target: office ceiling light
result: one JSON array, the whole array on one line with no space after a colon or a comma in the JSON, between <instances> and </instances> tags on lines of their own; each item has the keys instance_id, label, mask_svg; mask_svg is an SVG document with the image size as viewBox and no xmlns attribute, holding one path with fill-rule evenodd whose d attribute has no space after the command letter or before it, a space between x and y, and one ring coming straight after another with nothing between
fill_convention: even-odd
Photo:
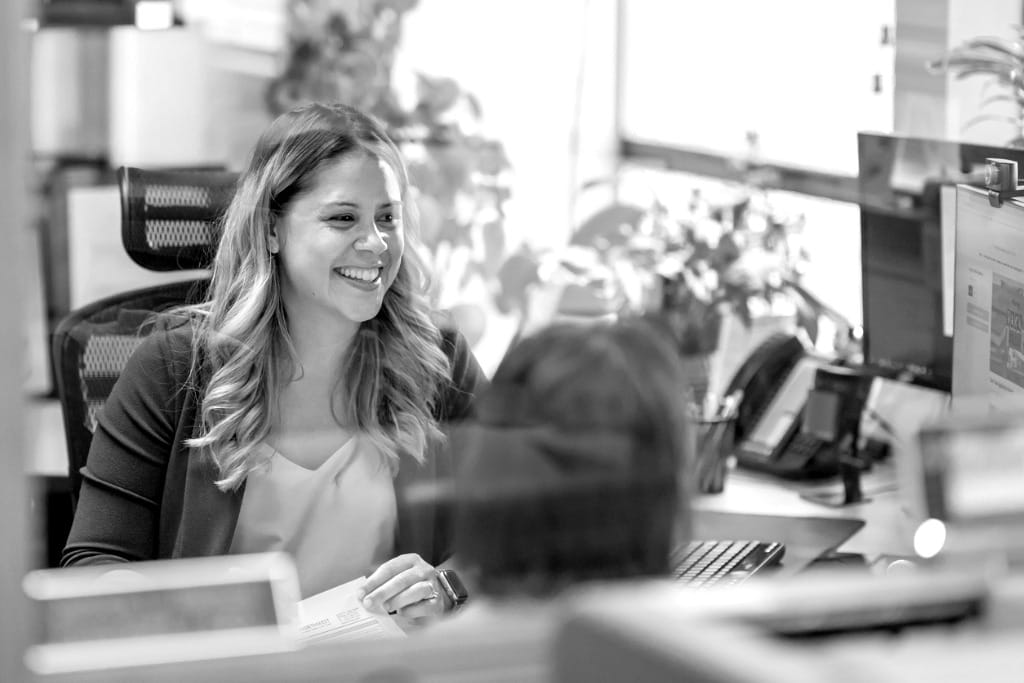
<instances>
[{"instance_id":1,"label":"office ceiling light","mask_svg":"<svg viewBox=\"0 0 1024 683\"><path fill-rule=\"evenodd\" d=\"M936 556L944 546L946 538L946 528L943 522L937 519L931 518L922 522L915 532L913 542L915 551L919 557L927 559Z\"/></svg>"},{"instance_id":2,"label":"office ceiling light","mask_svg":"<svg viewBox=\"0 0 1024 683\"><path fill-rule=\"evenodd\" d=\"M135 4L135 24L138 29L145 30L158 30L171 28L174 22L173 9L173 3L168 1L155 1L141 0Z\"/></svg>"}]
</instances>

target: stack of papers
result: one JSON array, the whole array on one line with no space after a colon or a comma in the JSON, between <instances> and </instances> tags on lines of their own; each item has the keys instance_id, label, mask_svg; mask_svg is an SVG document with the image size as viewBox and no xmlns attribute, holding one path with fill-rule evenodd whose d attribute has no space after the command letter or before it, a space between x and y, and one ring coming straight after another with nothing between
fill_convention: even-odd
<instances>
[{"instance_id":1,"label":"stack of papers","mask_svg":"<svg viewBox=\"0 0 1024 683\"><path fill-rule=\"evenodd\" d=\"M351 641L374 640L405 637L406 634L391 615L371 612L365 608L357 597L357 593L365 581L365 577L361 577L310 597L298 603L298 628L300 641L305 645L329 641Z\"/></svg>"}]
</instances>

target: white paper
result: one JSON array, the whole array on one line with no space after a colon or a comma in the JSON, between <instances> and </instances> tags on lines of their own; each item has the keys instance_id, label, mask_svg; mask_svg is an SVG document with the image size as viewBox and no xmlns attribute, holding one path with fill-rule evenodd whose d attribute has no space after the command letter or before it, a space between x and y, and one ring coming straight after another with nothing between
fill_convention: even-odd
<instances>
[{"instance_id":1,"label":"white paper","mask_svg":"<svg viewBox=\"0 0 1024 683\"><path fill-rule=\"evenodd\" d=\"M365 608L355 595L365 582L365 577L361 577L310 597L298 603L299 640L306 644L335 640L342 641L374 640L401 637L407 635L390 615L371 612Z\"/></svg>"}]
</instances>

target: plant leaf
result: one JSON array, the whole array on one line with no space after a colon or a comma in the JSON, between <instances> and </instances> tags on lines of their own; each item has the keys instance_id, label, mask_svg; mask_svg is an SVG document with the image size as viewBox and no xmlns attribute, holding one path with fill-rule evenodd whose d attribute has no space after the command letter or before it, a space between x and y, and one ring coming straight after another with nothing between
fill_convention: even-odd
<instances>
[{"instance_id":1,"label":"plant leaf","mask_svg":"<svg viewBox=\"0 0 1024 683\"><path fill-rule=\"evenodd\" d=\"M1019 69L1020 65L997 60L982 58L975 56L962 55L947 57L943 62L946 70L953 71L964 69L986 69L992 72L1008 74L1015 69Z\"/></svg>"},{"instance_id":2,"label":"plant leaf","mask_svg":"<svg viewBox=\"0 0 1024 683\"><path fill-rule=\"evenodd\" d=\"M1007 42L1000 38L994 37L981 37L965 41L960 48L990 50L1007 56L1019 62L1024 59L1024 50L1019 42Z\"/></svg>"},{"instance_id":3,"label":"plant leaf","mask_svg":"<svg viewBox=\"0 0 1024 683\"><path fill-rule=\"evenodd\" d=\"M1022 65L1022 60L991 52L971 50L953 50L946 54L942 61L948 64L952 64L968 62L982 62L1012 68L1018 68Z\"/></svg>"},{"instance_id":4,"label":"plant leaf","mask_svg":"<svg viewBox=\"0 0 1024 683\"><path fill-rule=\"evenodd\" d=\"M1011 124L1016 125L1018 122L1016 118L1011 116L990 114L981 114L974 116L962 125L962 129L966 129L976 124L987 120L1007 122Z\"/></svg>"},{"instance_id":5,"label":"plant leaf","mask_svg":"<svg viewBox=\"0 0 1024 683\"><path fill-rule=\"evenodd\" d=\"M982 108L996 102L1003 102L1001 101L1016 103L1019 107L1022 103L1018 96L1005 94L998 94L994 95L991 95L983 99L980 105Z\"/></svg>"},{"instance_id":6,"label":"plant leaf","mask_svg":"<svg viewBox=\"0 0 1024 683\"><path fill-rule=\"evenodd\" d=\"M987 75L995 77L1001 83L1008 86L1020 85L1020 78L1012 76L1008 73L1003 73L986 68L966 68L956 72L955 75L958 81L972 76L983 75Z\"/></svg>"}]
</instances>

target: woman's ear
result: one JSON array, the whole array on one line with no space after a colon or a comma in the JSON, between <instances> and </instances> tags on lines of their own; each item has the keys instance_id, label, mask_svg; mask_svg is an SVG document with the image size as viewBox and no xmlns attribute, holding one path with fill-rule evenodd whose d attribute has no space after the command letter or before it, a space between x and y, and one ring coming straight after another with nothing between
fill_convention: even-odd
<instances>
[{"instance_id":1,"label":"woman's ear","mask_svg":"<svg viewBox=\"0 0 1024 683\"><path fill-rule=\"evenodd\" d=\"M271 226L268 236L268 249L271 254L278 254L280 247L276 224Z\"/></svg>"}]
</instances>

